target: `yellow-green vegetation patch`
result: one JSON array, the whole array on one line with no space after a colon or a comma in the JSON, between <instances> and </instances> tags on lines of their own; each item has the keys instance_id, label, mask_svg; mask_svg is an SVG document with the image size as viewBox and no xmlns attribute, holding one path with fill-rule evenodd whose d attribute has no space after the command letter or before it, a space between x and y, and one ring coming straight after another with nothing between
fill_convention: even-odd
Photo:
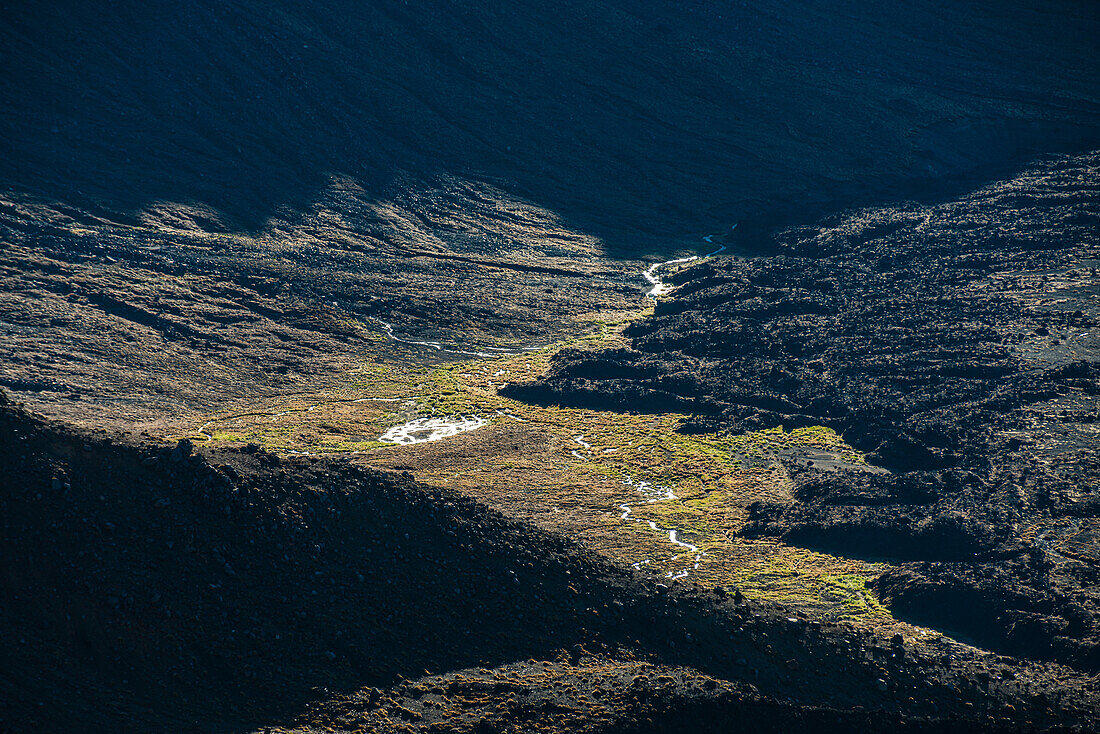
<instances>
[{"instance_id":1,"label":"yellow-green vegetation patch","mask_svg":"<svg viewBox=\"0 0 1100 734\"><path fill-rule=\"evenodd\" d=\"M369 342L386 342L389 338L381 329L377 324L370 323L355 319L336 319L336 323L348 330L354 332L359 338Z\"/></svg>"},{"instance_id":2,"label":"yellow-green vegetation patch","mask_svg":"<svg viewBox=\"0 0 1100 734\"><path fill-rule=\"evenodd\" d=\"M773 601L815 611L822 618L879 623L889 621L893 618L870 589L868 583L882 572L884 565L851 560L767 541L752 543L739 543L733 552L742 560L737 567L730 569L729 583L739 589L747 598Z\"/></svg>"},{"instance_id":3,"label":"yellow-green vegetation patch","mask_svg":"<svg viewBox=\"0 0 1100 734\"><path fill-rule=\"evenodd\" d=\"M745 596L751 599L770 600L796 606L822 609L822 616L837 620L844 619L855 620L870 616L889 617L889 613L874 597L867 585L868 579L855 574L837 575L786 568L766 571L745 572L735 577L735 583Z\"/></svg>"},{"instance_id":4,"label":"yellow-green vegetation patch","mask_svg":"<svg viewBox=\"0 0 1100 734\"><path fill-rule=\"evenodd\" d=\"M356 453L369 462L383 464L396 448L377 439L385 430L418 417L481 416L502 430L512 426L540 439L540 454L511 450L486 451L471 464L461 451L449 459L427 445L400 448L400 464L412 467L419 479L461 489L488 503L552 525L557 530L577 536L620 561L637 564L660 576L688 572L689 579L705 585L737 585L747 597L786 602L831 618L879 622L890 617L868 589L867 582L881 572L882 567L784 546L779 543L747 543L736 536L753 501L789 501L789 478L777 458L782 451L801 448L830 451L853 465L865 459L827 427L776 428L743 434L684 434L679 430L686 415L625 413L521 403L498 394L506 384L529 382L544 374L554 353L564 346L600 346L621 340L622 327L639 314L594 314L585 319L598 327L591 333L536 351L425 367L368 359L348 374L347 388L272 400L261 408L212 418L203 431L210 442L250 440L278 452ZM676 498L650 502L660 491L644 496L636 485L642 481L672 490ZM694 568L696 553L669 541L671 529L689 533L687 542L698 547L699 567ZM623 520L621 505L630 507L628 518Z\"/></svg>"}]
</instances>

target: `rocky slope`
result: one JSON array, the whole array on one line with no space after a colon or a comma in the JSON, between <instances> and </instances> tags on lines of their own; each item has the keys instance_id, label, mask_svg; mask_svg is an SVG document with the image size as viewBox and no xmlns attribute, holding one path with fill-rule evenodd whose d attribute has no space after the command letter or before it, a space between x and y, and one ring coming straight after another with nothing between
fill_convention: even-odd
<instances>
[{"instance_id":1,"label":"rocky slope","mask_svg":"<svg viewBox=\"0 0 1100 734\"><path fill-rule=\"evenodd\" d=\"M636 309L638 258L666 258L740 221L738 245L767 246L754 232L895 192L937 198L1037 152L1072 150L1100 141L1100 90L1092 41L1100 30L1096 9L1088 3L866 3L770 2L745 5L575 0L549 8L536 2L490 4L321 1L287 6L249 0L187 3L125 1L106 10L77 3L12 5L0 18L0 331L0 383L42 409L80 421L138 422L294 390L341 373L369 350L371 316L393 322L406 338L473 343L541 344L586 330L574 320L588 311Z\"/></svg>"},{"instance_id":2,"label":"rocky slope","mask_svg":"<svg viewBox=\"0 0 1100 734\"><path fill-rule=\"evenodd\" d=\"M1095 670L1099 661L1096 534L1100 511L1097 418L1100 407L1100 289L1096 274L1100 244L1099 157L1092 155L1050 160L1012 179L935 206L901 206L852 212L775 236L776 257L713 261L684 272L682 286L647 319L631 326L632 350L562 352L541 383L510 388L513 394L546 401L694 411L698 426L742 428L823 424L832 427L890 473L838 472L787 456L796 502L758 506L742 533L771 535L844 554L908 562L879 581L879 591L898 613L1018 653L1063 659Z\"/></svg>"},{"instance_id":3,"label":"rocky slope","mask_svg":"<svg viewBox=\"0 0 1100 734\"><path fill-rule=\"evenodd\" d=\"M0 506L4 599L0 622L6 639L0 683L0 718L10 730L144 731L153 728L235 732L282 724L308 731L331 725L343 730L432 730L436 724L458 731L559 730L573 722L589 731L716 730L733 716L759 722L765 730L872 729L907 722L913 729L1083 724L1094 712L1093 683L1061 667L1027 664L944 642L916 645L875 639L843 626L813 623L776 606L747 603L737 594L668 589L593 557L574 544L505 519L458 495L417 485L407 478L324 460L285 460L248 448L197 455L185 441L173 449L49 424L4 399L0 407Z\"/></svg>"},{"instance_id":4,"label":"rocky slope","mask_svg":"<svg viewBox=\"0 0 1100 734\"><path fill-rule=\"evenodd\" d=\"M200 414L249 412L261 401L327 390L440 358L432 348L387 340L381 318L404 337L460 345L541 345L636 316L639 272L739 223L729 249L778 257L705 265L633 332L634 351L563 354L544 382L515 393L542 400L693 411L700 427L830 424L893 473L849 478L787 460L797 502L756 506L744 532L904 562L878 585L897 613L970 636L993 649L1096 669L1096 156L1057 160L1029 175L960 199L960 192L1039 153L1075 152L1100 146L1099 12L1088 2L762 2L742 5L634 0L487 3L318 0L308 3L119 1L111 3L11 3L0 18L0 385L59 425L5 399L0 407L0 626L0 727L21 730L322 730L720 730L732 718L765 730L1082 726L1095 719L1095 680L1065 667L984 653L954 642L887 641L739 597L736 590L670 590L454 494L332 460L285 459L249 448L200 453L159 439ZM924 202L841 217L771 238L775 226L904 195ZM151 430L143 436L83 432L72 425Z\"/></svg>"},{"instance_id":5,"label":"rocky slope","mask_svg":"<svg viewBox=\"0 0 1100 734\"><path fill-rule=\"evenodd\" d=\"M0 384L56 415L103 424L112 418L129 427L144 419L205 411L236 401L299 391L345 380L347 371L367 359L434 361L435 350L391 343L378 319L390 322L401 338L474 346L542 344L592 328L575 320L582 313L638 307L635 266L602 259L593 240L564 228L545 212L510 200L489 199L480 206L448 206L444 197L419 202L415 211L395 205L376 215L377 232L362 232L353 193L333 192L315 212L271 220L267 233L251 236L79 220L45 206L16 202L0 210ZM430 235L434 228L466 231L470 241L493 244L488 252L449 249ZM418 227L405 217L428 218Z\"/></svg>"}]
</instances>

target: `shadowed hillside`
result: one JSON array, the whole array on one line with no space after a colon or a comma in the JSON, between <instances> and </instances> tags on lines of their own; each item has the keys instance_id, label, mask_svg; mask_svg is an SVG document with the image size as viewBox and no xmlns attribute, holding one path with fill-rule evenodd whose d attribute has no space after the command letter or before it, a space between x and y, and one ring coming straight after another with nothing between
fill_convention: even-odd
<instances>
[{"instance_id":1,"label":"shadowed hillside","mask_svg":"<svg viewBox=\"0 0 1100 734\"><path fill-rule=\"evenodd\" d=\"M0 383L52 414L82 419L109 403L112 419L151 419L331 380L365 357L383 319L407 339L509 346L543 345L593 331L589 313L633 311L640 302L640 262L695 250L704 234L736 233L724 240L733 248L768 248L770 230L859 202L878 203L899 195L940 200L959 188L1042 153L1100 144L1100 85L1094 46L1100 23L1091 3L700 3L572 0L562 3L356 2L337 0L282 5L255 1L178 3L13 3L0 16Z\"/></svg>"},{"instance_id":2,"label":"shadowed hillside","mask_svg":"<svg viewBox=\"0 0 1100 734\"><path fill-rule=\"evenodd\" d=\"M137 444L132 437L87 433L43 421L0 395L0 589L5 599L0 624L7 644L0 659L0 722L16 731L247 731L273 724L334 724L347 731L389 731L386 714L431 732L433 724L469 731L572 730L559 722L586 719L586 731L659 730L723 731L731 716L760 722L763 731L875 730L904 723L918 730L988 725L998 731L1022 721L1080 723L1094 708L1071 673L977 653L944 640L934 651L956 661L950 670L928 646L910 652L842 625L812 622L780 607L746 602L738 594L666 587L608 563L572 542L505 519L471 499L398 476L327 459L283 459L251 447L198 453L185 441L173 448ZM1012 669L1012 679L981 688L974 676ZM603 700L613 690L622 694L609 711L584 699ZM1050 712L1048 698L1061 684L1073 686ZM503 681L518 674L530 692Z\"/></svg>"},{"instance_id":3,"label":"shadowed hillside","mask_svg":"<svg viewBox=\"0 0 1100 734\"><path fill-rule=\"evenodd\" d=\"M334 174L353 178L370 198L390 198L416 180L444 175L494 182L629 251L638 249L640 235L689 233L881 197L888 190L936 193L946 179L1015 164L1026 154L1073 148L1098 139L1097 12L1091 3L842 2L679 3L572 0L564 3L358 2L332 0L284 5L253 1L180 3L155 1L111 3L19 3L5 8L0 24L0 184L127 221L169 203L187 207L186 217L208 229L258 229L278 207L308 205Z\"/></svg>"},{"instance_id":4,"label":"shadowed hillside","mask_svg":"<svg viewBox=\"0 0 1100 734\"><path fill-rule=\"evenodd\" d=\"M1086 730L1096 718L1100 655L1097 302L1100 136L1100 5L1088 1L624 0L313 0L119 0L115 2L5 2L0 10L0 389L0 730L524 732L726 732L732 720L756 732Z\"/></svg>"}]
</instances>

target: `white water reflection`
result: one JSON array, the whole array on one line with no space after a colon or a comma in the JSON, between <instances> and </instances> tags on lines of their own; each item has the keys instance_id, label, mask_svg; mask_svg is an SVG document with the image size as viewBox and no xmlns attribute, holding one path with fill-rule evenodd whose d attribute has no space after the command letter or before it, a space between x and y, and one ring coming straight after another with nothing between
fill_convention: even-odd
<instances>
[{"instance_id":1,"label":"white water reflection","mask_svg":"<svg viewBox=\"0 0 1100 734\"><path fill-rule=\"evenodd\" d=\"M665 284L657 274L658 269L666 266L697 261L717 255L726 249L724 245L711 252L701 256L692 256L655 263L642 273L645 280L653 286L645 295L653 301L659 297L665 295L671 290L671 286ZM703 239L712 245L712 234Z\"/></svg>"},{"instance_id":2,"label":"white water reflection","mask_svg":"<svg viewBox=\"0 0 1100 734\"><path fill-rule=\"evenodd\" d=\"M487 424L486 419L476 416L461 416L448 418L426 417L414 419L403 424L389 428L380 436L379 441L401 445L409 445L439 440L479 428Z\"/></svg>"},{"instance_id":3,"label":"white water reflection","mask_svg":"<svg viewBox=\"0 0 1100 734\"><path fill-rule=\"evenodd\" d=\"M403 344L428 347L444 353L487 358L506 356L516 356L527 352L538 351L543 347L526 347L515 349L489 346L480 349L466 350L448 347L439 342L424 340L405 339L396 335L392 324L375 317L370 318L380 324L391 340Z\"/></svg>"},{"instance_id":4,"label":"white water reflection","mask_svg":"<svg viewBox=\"0 0 1100 734\"><path fill-rule=\"evenodd\" d=\"M660 527L655 521L632 518L633 508L630 504L619 504L622 520L632 520L645 523L654 531L662 534L667 533L669 542L685 549L694 556L692 570L697 570L705 553L701 553L698 547L686 541L684 533L681 529ZM622 483L633 488L641 494L646 504L679 499L669 487L644 481L633 480L629 477L623 477ZM687 577L691 571L685 569L677 573L671 571L665 574L667 579L675 580ZM651 559L645 559L631 565L636 569L651 563ZM671 557L670 561L679 560L684 554L680 553Z\"/></svg>"}]
</instances>

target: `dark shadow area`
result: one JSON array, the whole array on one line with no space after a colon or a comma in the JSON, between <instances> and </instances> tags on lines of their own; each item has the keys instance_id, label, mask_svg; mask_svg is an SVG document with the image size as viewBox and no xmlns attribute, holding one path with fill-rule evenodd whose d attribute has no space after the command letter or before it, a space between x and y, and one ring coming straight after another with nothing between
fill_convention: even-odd
<instances>
[{"instance_id":1,"label":"dark shadow area","mask_svg":"<svg viewBox=\"0 0 1100 734\"><path fill-rule=\"evenodd\" d=\"M662 734L680 732L687 734L719 734L804 732L810 734L896 731L913 732L935 732L939 734L960 734L1019 731L1017 724L993 722L980 722L962 718L949 719L935 718L900 721L895 717L881 712L857 709L810 709L782 703L720 699L677 700L658 708L643 722L628 721L616 730L622 734Z\"/></svg>"},{"instance_id":2,"label":"dark shadow area","mask_svg":"<svg viewBox=\"0 0 1100 734\"><path fill-rule=\"evenodd\" d=\"M575 0L550 6L532 1L464 5L332 0L285 6L251 0L178 4L156 0L96 6L77 2L18 3L5 8L0 23L0 185L126 222L158 201L194 206L196 221L212 230L258 230L278 207L305 208L334 173L353 177L373 199L387 199L400 176L428 179L440 173L491 182L558 214L579 229L600 236L613 253L637 253L640 239L722 230L739 220L748 235L844 206L898 197L932 196L1040 153L1094 146L1098 139L1097 13L1092 3L868 3L772 2L743 5Z\"/></svg>"},{"instance_id":3,"label":"dark shadow area","mask_svg":"<svg viewBox=\"0 0 1100 734\"><path fill-rule=\"evenodd\" d=\"M401 678L532 657L546 658L592 636L601 623L586 611L613 593L594 577L607 570L584 562L568 544L541 534L534 538L466 498L427 491L407 478L325 461L284 461L263 452L225 451L206 459L183 449L141 449L41 427L34 417L2 406L2 456L4 629L30 646L11 651L3 669L24 674L3 684L9 715L23 720L37 700L50 701L53 721L79 715L65 699L100 698L109 707L135 712L146 710L188 728L221 721L220 728L235 731L290 718L327 691L390 685ZM117 715L105 711L83 726L106 731ZM143 730L150 725L135 719L121 729ZM33 662L35 657L59 661L56 669Z\"/></svg>"},{"instance_id":4,"label":"dark shadow area","mask_svg":"<svg viewBox=\"0 0 1100 734\"><path fill-rule=\"evenodd\" d=\"M864 714L836 710L866 705L873 721L903 721L963 709L966 701L988 699L966 670L947 671L922 658L897 655L864 631L790 618L789 610L747 602L726 592L664 587L588 554L572 542L508 520L459 495L415 484L409 478L322 459L284 460L249 447L196 455L185 441L174 449L136 445L44 422L5 400L0 406L0 588L6 600L0 620L8 644L0 661L0 718L18 727L94 731L142 731L165 728L235 732L291 720L316 703L360 689L470 667L626 650L663 664L687 666L746 686L746 695L721 700L727 716L779 706L780 720L860 722ZM917 704L900 704L890 692L872 690L863 660L903 691L921 681L961 676ZM658 701L638 700L638 711L678 710L677 697ZM700 710L716 715L713 700Z\"/></svg>"}]
</instances>

